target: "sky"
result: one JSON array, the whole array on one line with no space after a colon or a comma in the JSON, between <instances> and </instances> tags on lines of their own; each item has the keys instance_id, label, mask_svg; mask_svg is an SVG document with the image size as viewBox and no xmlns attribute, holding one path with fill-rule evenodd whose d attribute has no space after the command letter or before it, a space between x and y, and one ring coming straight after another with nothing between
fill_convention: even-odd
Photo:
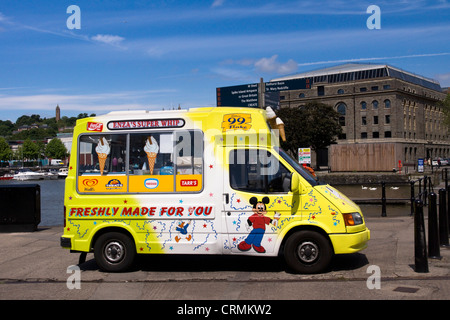
<instances>
[{"instance_id":1,"label":"sky","mask_svg":"<svg viewBox=\"0 0 450 320\"><path fill-rule=\"evenodd\" d=\"M38 114L43 118L55 117L56 104L61 107L61 116L75 117L80 113L104 114L115 110L155 110L212 106L216 106L216 88L259 82L262 77L266 82L279 77L351 62L362 63L387 64L439 81L442 87L450 87L450 0L435 1L409 0L377 1L341 1L318 0L314 1L242 0L175 1L63 0L0 0L0 119L14 122L22 115ZM372 11L371 5L377 6L379 11ZM78 6L79 10L72 10L72 5Z\"/></svg>"}]
</instances>

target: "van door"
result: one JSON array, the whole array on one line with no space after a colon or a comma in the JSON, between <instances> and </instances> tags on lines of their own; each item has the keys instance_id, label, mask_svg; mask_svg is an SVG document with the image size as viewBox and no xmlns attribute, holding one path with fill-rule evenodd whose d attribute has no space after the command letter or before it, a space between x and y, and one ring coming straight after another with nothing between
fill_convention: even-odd
<instances>
[{"instance_id":1,"label":"van door","mask_svg":"<svg viewBox=\"0 0 450 320\"><path fill-rule=\"evenodd\" d=\"M293 193L290 191L292 174L283 163L279 161L278 155L265 148L243 148L230 147L224 148L228 162L225 166L229 169L224 171L224 212L228 235L228 242L224 247L225 251L236 253L242 252L276 254L275 249L277 242L277 235L287 221L286 217L291 217L297 213L299 197L293 197Z\"/></svg>"}]
</instances>

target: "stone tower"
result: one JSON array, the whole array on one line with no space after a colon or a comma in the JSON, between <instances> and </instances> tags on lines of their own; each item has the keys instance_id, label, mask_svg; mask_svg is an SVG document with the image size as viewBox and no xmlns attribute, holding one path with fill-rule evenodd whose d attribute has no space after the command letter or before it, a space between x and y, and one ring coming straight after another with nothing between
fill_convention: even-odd
<instances>
[{"instance_id":1,"label":"stone tower","mask_svg":"<svg viewBox=\"0 0 450 320\"><path fill-rule=\"evenodd\" d=\"M57 123L60 119L60 108L58 104L56 108L56 113L55 118L57 119L55 119Z\"/></svg>"}]
</instances>

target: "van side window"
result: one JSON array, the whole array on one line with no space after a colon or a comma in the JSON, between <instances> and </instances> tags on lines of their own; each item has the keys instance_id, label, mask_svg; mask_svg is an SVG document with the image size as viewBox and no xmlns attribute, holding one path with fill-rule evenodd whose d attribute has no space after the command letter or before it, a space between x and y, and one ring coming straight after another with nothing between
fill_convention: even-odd
<instances>
[{"instance_id":1,"label":"van side window","mask_svg":"<svg viewBox=\"0 0 450 320\"><path fill-rule=\"evenodd\" d=\"M203 137L201 131L176 131L176 161L177 175L198 174L202 174L203 168Z\"/></svg>"},{"instance_id":2,"label":"van side window","mask_svg":"<svg viewBox=\"0 0 450 320\"><path fill-rule=\"evenodd\" d=\"M78 175L103 175L125 173L126 145L126 135L119 135L107 134L105 135L84 135L80 137L78 160Z\"/></svg>"},{"instance_id":3,"label":"van side window","mask_svg":"<svg viewBox=\"0 0 450 320\"><path fill-rule=\"evenodd\" d=\"M142 175L173 175L173 133L171 132L165 133L142 133L130 134L130 149L129 170L129 174Z\"/></svg>"},{"instance_id":4,"label":"van side window","mask_svg":"<svg viewBox=\"0 0 450 320\"><path fill-rule=\"evenodd\" d=\"M278 159L269 152L265 150L250 149L237 149L231 151L229 159L230 186L234 189L246 192L265 193L288 193L290 189L290 185L291 173Z\"/></svg>"}]
</instances>

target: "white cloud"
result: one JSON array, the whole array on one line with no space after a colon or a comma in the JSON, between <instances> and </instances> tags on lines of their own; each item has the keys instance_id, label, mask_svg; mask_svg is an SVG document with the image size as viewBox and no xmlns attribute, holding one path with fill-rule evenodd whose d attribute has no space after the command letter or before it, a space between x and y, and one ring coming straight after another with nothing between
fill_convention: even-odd
<instances>
[{"instance_id":1,"label":"white cloud","mask_svg":"<svg viewBox=\"0 0 450 320\"><path fill-rule=\"evenodd\" d=\"M441 86L442 87L449 87L450 85L450 72L442 74L438 74L434 77L440 82Z\"/></svg>"},{"instance_id":2,"label":"white cloud","mask_svg":"<svg viewBox=\"0 0 450 320\"><path fill-rule=\"evenodd\" d=\"M296 71L298 67L298 63L291 59L284 63L277 62L278 55L274 55L269 58L262 58L254 63L254 65L257 71L262 72L282 74L286 74L291 73Z\"/></svg>"},{"instance_id":3,"label":"white cloud","mask_svg":"<svg viewBox=\"0 0 450 320\"><path fill-rule=\"evenodd\" d=\"M255 77L251 74L245 71L228 68L218 67L220 68L216 68L212 69L212 72L217 75L227 80L238 81L248 81L254 78Z\"/></svg>"},{"instance_id":4,"label":"white cloud","mask_svg":"<svg viewBox=\"0 0 450 320\"><path fill-rule=\"evenodd\" d=\"M82 112L102 114L115 110L140 110L161 109L164 105L150 104L145 101L154 101L158 98L169 96L176 92L176 90L170 89L162 89L159 90L126 91L113 93L106 93L75 95L53 94L17 95L8 95L0 94L0 110L6 111L15 110L21 110L33 112L42 112L53 111L58 103L62 110L78 113Z\"/></svg>"},{"instance_id":5,"label":"white cloud","mask_svg":"<svg viewBox=\"0 0 450 320\"><path fill-rule=\"evenodd\" d=\"M120 44L121 42L125 40L125 38L115 35L108 35L98 34L95 36L91 37L92 40L100 42L107 44L116 45Z\"/></svg>"},{"instance_id":6,"label":"white cloud","mask_svg":"<svg viewBox=\"0 0 450 320\"><path fill-rule=\"evenodd\" d=\"M217 7L222 6L225 1L226 0L214 0L214 1L211 6L212 7Z\"/></svg>"}]
</instances>

